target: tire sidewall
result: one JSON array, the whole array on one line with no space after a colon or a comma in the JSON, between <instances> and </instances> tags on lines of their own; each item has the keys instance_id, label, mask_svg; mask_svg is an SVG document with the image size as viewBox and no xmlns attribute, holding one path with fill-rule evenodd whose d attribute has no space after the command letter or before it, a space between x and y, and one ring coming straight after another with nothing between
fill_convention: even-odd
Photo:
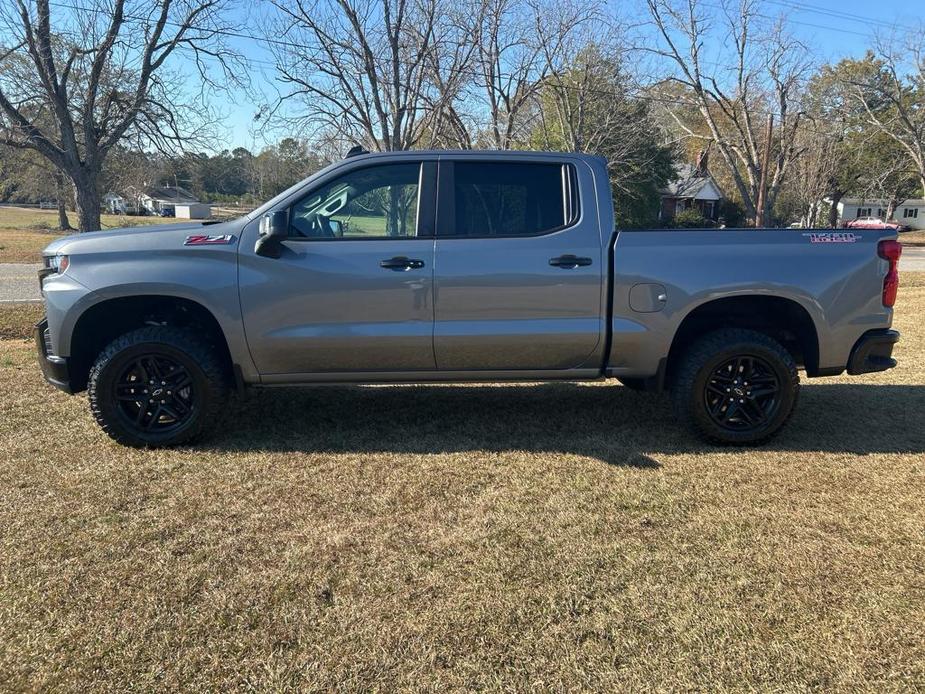
<instances>
[{"instance_id":1,"label":"tire sidewall","mask_svg":"<svg viewBox=\"0 0 925 694\"><path fill-rule=\"evenodd\" d=\"M789 358L785 360L776 350L757 342L748 341L731 344L716 353L702 363L696 373L689 394L688 406L695 425L711 439L725 443L738 444L761 443L777 432L788 419L796 404L799 390L795 382L795 368ZM715 369L725 362L738 356L755 356L766 362L777 376L780 388L779 401L772 417L761 428L744 431L735 431L721 427L709 415L704 398L706 387Z\"/></svg>"},{"instance_id":2,"label":"tire sidewall","mask_svg":"<svg viewBox=\"0 0 925 694\"><path fill-rule=\"evenodd\" d=\"M209 380L201 367L187 352L170 344L157 341L144 341L130 345L111 356L99 370L98 376L90 385L90 397L96 402L102 416L120 441L135 446L163 446L184 441L196 436L203 427L207 401L211 397ZM183 365L191 376L194 396L192 416L180 428L164 433L142 433L128 421L113 396L114 385L123 371L134 358L148 354L159 354L174 360Z\"/></svg>"}]
</instances>

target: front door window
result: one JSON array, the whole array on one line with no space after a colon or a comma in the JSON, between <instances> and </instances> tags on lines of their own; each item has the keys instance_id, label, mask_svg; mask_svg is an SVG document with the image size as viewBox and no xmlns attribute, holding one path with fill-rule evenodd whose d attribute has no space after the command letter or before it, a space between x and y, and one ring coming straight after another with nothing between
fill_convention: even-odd
<instances>
[{"instance_id":1,"label":"front door window","mask_svg":"<svg viewBox=\"0 0 925 694\"><path fill-rule=\"evenodd\" d=\"M290 215L290 236L296 238L319 239L381 239L414 237L418 235L418 216L420 163L401 163L375 166L352 171L325 185L294 205Z\"/></svg>"}]
</instances>

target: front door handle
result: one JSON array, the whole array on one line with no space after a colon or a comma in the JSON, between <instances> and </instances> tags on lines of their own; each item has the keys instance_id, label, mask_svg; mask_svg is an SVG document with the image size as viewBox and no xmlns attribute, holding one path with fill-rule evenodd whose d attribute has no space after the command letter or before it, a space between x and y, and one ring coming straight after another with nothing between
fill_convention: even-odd
<instances>
[{"instance_id":1,"label":"front door handle","mask_svg":"<svg viewBox=\"0 0 925 694\"><path fill-rule=\"evenodd\" d=\"M418 269L423 268L425 264L423 260L410 258L403 256L397 256L392 258L383 260L379 263L380 267L396 271L407 271L413 269Z\"/></svg>"},{"instance_id":2,"label":"front door handle","mask_svg":"<svg viewBox=\"0 0 925 694\"><path fill-rule=\"evenodd\" d=\"M588 266L592 264L592 259L587 257L580 257L570 254L569 254L549 259L549 265L565 269L573 269L579 267Z\"/></svg>"}]
</instances>

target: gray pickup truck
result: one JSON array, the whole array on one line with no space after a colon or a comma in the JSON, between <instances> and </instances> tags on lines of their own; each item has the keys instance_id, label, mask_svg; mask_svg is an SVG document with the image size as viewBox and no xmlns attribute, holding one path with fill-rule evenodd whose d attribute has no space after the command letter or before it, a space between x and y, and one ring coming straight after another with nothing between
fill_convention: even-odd
<instances>
[{"instance_id":1,"label":"gray pickup truck","mask_svg":"<svg viewBox=\"0 0 925 694\"><path fill-rule=\"evenodd\" d=\"M40 279L47 312L34 334L45 379L69 393L87 390L92 414L110 437L131 446L164 446L189 441L212 422L230 390L259 386L347 383L588 380L612 378L635 390L670 391L677 417L711 443L760 444L777 432L792 414L799 392L798 368L813 377L881 371L896 365L890 355L899 335L890 329L901 247L890 231L774 230L615 231L610 184L604 159L576 154L437 151L355 155L326 168L241 219L90 233L61 239L47 247Z\"/></svg>"}]
</instances>

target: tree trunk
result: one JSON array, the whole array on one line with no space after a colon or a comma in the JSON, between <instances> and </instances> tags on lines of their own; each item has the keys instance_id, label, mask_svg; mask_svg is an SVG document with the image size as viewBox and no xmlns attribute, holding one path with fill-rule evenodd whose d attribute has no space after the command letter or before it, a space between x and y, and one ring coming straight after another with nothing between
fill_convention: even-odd
<instances>
[{"instance_id":1,"label":"tree trunk","mask_svg":"<svg viewBox=\"0 0 925 694\"><path fill-rule=\"evenodd\" d=\"M58 229L61 231L71 231L74 229L70 224L66 209L64 197L59 194L57 200L58 224Z\"/></svg>"},{"instance_id":2,"label":"tree trunk","mask_svg":"<svg viewBox=\"0 0 925 694\"><path fill-rule=\"evenodd\" d=\"M808 204L808 206L801 220L803 228L812 228L816 226L819 212L819 201L815 200Z\"/></svg>"},{"instance_id":3,"label":"tree trunk","mask_svg":"<svg viewBox=\"0 0 925 694\"><path fill-rule=\"evenodd\" d=\"M101 229L101 205L98 184L98 174L91 170L84 169L76 175L71 175L75 193L78 218L78 228L80 232L95 231Z\"/></svg>"},{"instance_id":4,"label":"tree trunk","mask_svg":"<svg viewBox=\"0 0 925 694\"><path fill-rule=\"evenodd\" d=\"M895 213L895 211L901 201L894 196L888 201L884 222L892 219Z\"/></svg>"},{"instance_id":5,"label":"tree trunk","mask_svg":"<svg viewBox=\"0 0 925 694\"><path fill-rule=\"evenodd\" d=\"M399 207L400 203L398 186L392 185L389 189L389 211L386 234L390 236L398 236L403 235L402 231L399 227Z\"/></svg>"},{"instance_id":6,"label":"tree trunk","mask_svg":"<svg viewBox=\"0 0 925 694\"><path fill-rule=\"evenodd\" d=\"M56 188L56 195L58 218L58 229L62 231L70 231L74 229L70 224L67 214L66 205L66 192L64 186L63 174L57 173L54 176Z\"/></svg>"},{"instance_id":7,"label":"tree trunk","mask_svg":"<svg viewBox=\"0 0 925 694\"><path fill-rule=\"evenodd\" d=\"M834 228L837 226L838 216L838 204L841 200L844 194L844 193L840 192L833 192L830 196L831 200L832 200L828 216L828 228Z\"/></svg>"}]
</instances>

